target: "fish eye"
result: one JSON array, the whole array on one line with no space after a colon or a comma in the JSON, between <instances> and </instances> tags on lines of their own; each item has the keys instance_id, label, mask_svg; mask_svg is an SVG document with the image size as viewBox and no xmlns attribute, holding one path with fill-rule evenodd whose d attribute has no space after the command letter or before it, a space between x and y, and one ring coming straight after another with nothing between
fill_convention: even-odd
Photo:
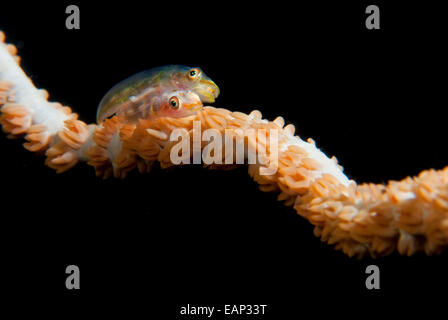
<instances>
[{"instance_id":1,"label":"fish eye","mask_svg":"<svg viewBox=\"0 0 448 320\"><path fill-rule=\"evenodd\" d=\"M178 97L174 96L170 98L169 103L169 104L171 108L177 110L175 109L179 109L180 105L180 103Z\"/></svg>"},{"instance_id":2,"label":"fish eye","mask_svg":"<svg viewBox=\"0 0 448 320\"><path fill-rule=\"evenodd\" d=\"M197 79L200 75L201 74L201 70L197 68L194 68L189 70L188 75L189 79L193 80Z\"/></svg>"}]
</instances>

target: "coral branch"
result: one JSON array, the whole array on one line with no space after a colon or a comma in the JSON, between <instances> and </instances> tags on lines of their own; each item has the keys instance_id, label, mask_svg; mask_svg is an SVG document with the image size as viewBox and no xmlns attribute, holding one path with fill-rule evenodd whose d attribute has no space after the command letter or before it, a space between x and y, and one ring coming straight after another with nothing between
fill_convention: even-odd
<instances>
[{"instance_id":1,"label":"coral branch","mask_svg":"<svg viewBox=\"0 0 448 320\"><path fill-rule=\"evenodd\" d=\"M174 165L170 156L177 142L169 139L174 130L183 129L186 136L193 138L199 131L195 124L200 123L200 130L213 130L223 135L231 133L232 143L241 138L244 143L245 155L251 150L259 151L266 150L265 161L249 165L249 173L259 185L262 191L279 193L278 199L295 208L297 212L315 226L314 234L350 256L362 257L368 254L374 257L386 255L396 250L401 254L411 255L423 250L427 255L440 252L448 245L448 167L441 171L430 170L422 172L418 177L390 182L386 185L364 184L358 185L353 181L349 181L334 157L330 159L318 149L312 140L304 141L295 135L295 127L279 117L273 121L264 120L259 110L248 114L210 107L205 107L194 115L183 118L160 118L152 120L140 120L136 125L123 124L115 117L98 124L88 125L78 119L69 108L48 101L46 91L37 90L19 66L15 46L3 44L4 35L0 32L0 121L4 129L11 137L22 136L28 141L23 145L30 151L46 151L46 164L60 173L72 168L80 161L85 161L95 168L98 176L106 178L112 175L123 178L132 170L137 168L141 172L148 172L154 163L159 162L162 168ZM278 131L278 170L271 174L262 175L260 169L267 169L272 162L273 147L269 140L272 130ZM252 136L247 133L251 130L266 130L268 137ZM196 150L192 142L192 152L185 157L190 159ZM207 144L201 141L199 151L203 151ZM223 159L229 150L223 150ZM211 168L220 167L212 163Z\"/></svg>"}]
</instances>

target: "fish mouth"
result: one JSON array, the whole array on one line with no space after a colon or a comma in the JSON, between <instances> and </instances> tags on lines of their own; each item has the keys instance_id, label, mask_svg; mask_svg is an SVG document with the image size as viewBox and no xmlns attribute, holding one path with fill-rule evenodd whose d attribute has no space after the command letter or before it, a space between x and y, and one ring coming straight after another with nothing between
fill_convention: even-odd
<instances>
[{"instance_id":1,"label":"fish mouth","mask_svg":"<svg viewBox=\"0 0 448 320\"><path fill-rule=\"evenodd\" d=\"M183 105L184 109L188 110L188 112L195 112L201 109L202 108L202 104L201 103L197 104L199 103L186 104L184 103Z\"/></svg>"},{"instance_id":2,"label":"fish mouth","mask_svg":"<svg viewBox=\"0 0 448 320\"><path fill-rule=\"evenodd\" d=\"M218 96L220 92L219 88L213 81L205 79L202 79L197 86L194 91L200 96L202 102L211 103L215 101L215 100Z\"/></svg>"}]
</instances>

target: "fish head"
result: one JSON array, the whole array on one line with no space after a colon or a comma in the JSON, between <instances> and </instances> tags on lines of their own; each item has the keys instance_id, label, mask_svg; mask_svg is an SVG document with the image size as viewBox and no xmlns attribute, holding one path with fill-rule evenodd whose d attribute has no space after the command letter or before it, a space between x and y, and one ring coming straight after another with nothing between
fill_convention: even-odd
<instances>
[{"instance_id":1,"label":"fish head","mask_svg":"<svg viewBox=\"0 0 448 320\"><path fill-rule=\"evenodd\" d=\"M178 66L177 70L173 72L171 77L175 87L190 90L196 93L200 98L202 102L211 103L215 101L218 96L220 92L219 88L200 68L196 67L191 68L184 66Z\"/></svg>"},{"instance_id":2,"label":"fish head","mask_svg":"<svg viewBox=\"0 0 448 320\"><path fill-rule=\"evenodd\" d=\"M173 90L162 94L159 100L158 98L157 104L153 106L153 115L157 117L168 117L177 118L186 117L194 114L201 109L203 105L200 98L198 94L190 90Z\"/></svg>"}]
</instances>

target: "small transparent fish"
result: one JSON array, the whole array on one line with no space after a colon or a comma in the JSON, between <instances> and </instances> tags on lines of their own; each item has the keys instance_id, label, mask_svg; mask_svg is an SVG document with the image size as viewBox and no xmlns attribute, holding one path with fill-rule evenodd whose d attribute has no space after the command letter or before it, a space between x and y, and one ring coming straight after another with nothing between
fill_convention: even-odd
<instances>
[{"instance_id":1,"label":"small transparent fish","mask_svg":"<svg viewBox=\"0 0 448 320\"><path fill-rule=\"evenodd\" d=\"M169 65L141 72L124 80L109 90L100 103L97 112L97 122L100 122L113 115L117 114L121 121L130 123L134 123L140 119L146 119L159 116L182 117L187 116L192 114L201 108L203 102L209 103L214 102L219 93L219 88L209 77L204 74L200 68L192 68L180 65Z\"/></svg>"},{"instance_id":2,"label":"small transparent fish","mask_svg":"<svg viewBox=\"0 0 448 320\"><path fill-rule=\"evenodd\" d=\"M199 96L194 92L190 90L173 90L169 91L164 91L146 98L135 101L130 100L121 104L117 114L120 120L129 123L135 123L140 119L154 119L158 117L170 117L174 118L185 117L193 114L200 109L203 105ZM145 100L150 98L150 101Z\"/></svg>"}]
</instances>

